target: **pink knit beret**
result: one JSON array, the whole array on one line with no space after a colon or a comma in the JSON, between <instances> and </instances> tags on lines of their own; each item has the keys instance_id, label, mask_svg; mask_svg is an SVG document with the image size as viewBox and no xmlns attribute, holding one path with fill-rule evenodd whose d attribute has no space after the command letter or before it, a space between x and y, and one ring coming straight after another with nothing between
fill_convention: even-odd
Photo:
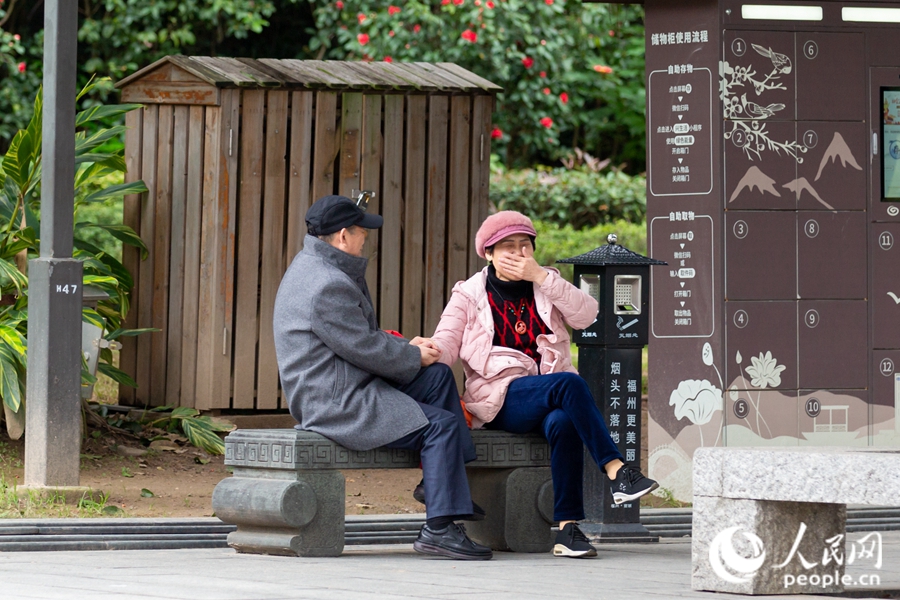
<instances>
[{"instance_id":1,"label":"pink knit beret","mask_svg":"<svg viewBox=\"0 0 900 600\"><path fill-rule=\"evenodd\" d=\"M476 251L480 258L485 258L485 248L493 245L508 236L519 233L535 237L537 235L531 220L526 216L516 211L500 211L488 217L482 224L476 234L475 241Z\"/></svg>"}]
</instances>

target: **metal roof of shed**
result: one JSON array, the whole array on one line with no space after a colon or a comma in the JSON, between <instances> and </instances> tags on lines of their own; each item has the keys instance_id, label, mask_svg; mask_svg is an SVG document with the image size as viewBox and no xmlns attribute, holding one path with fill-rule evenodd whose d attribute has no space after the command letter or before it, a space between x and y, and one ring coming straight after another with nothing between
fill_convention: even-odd
<instances>
[{"instance_id":1,"label":"metal roof of shed","mask_svg":"<svg viewBox=\"0 0 900 600\"><path fill-rule=\"evenodd\" d=\"M202 81L219 88L252 88L256 87L275 88L280 87L314 89L371 89L419 92L455 92L483 94L493 94L503 91L501 87L453 63L397 62L364 62L285 59L260 59L172 55L165 57L123 79L116 84L116 88L122 88L143 78L166 64L172 64L190 73Z\"/></svg>"}]
</instances>

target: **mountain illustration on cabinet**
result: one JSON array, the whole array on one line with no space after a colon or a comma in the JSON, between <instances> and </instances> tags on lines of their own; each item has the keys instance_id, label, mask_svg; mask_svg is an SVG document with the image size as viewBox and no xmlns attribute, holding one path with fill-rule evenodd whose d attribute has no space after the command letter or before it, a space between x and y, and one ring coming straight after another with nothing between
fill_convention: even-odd
<instances>
[{"instance_id":1,"label":"mountain illustration on cabinet","mask_svg":"<svg viewBox=\"0 0 900 600\"><path fill-rule=\"evenodd\" d=\"M842 167L846 168L848 164L853 168L857 170L862 170L861 166L856 161L849 147L841 134L836 132L821 161L819 167L815 180L819 180L826 165L830 162L834 162L838 159L840 159Z\"/></svg>"},{"instance_id":2,"label":"mountain illustration on cabinet","mask_svg":"<svg viewBox=\"0 0 900 600\"><path fill-rule=\"evenodd\" d=\"M729 202L734 201L744 189L748 189L752 192L754 189L758 189L761 194L769 193L780 198L781 195L775 187L776 181L767 175L755 165L750 167L746 173L741 179L731 196Z\"/></svg>"},{"instance_id":3,"label":"mountain illustration on cabinet","mask_svg":"<svg viewBox=\"0 0 900 600\"><path fill-rule=\"evenodd\" d=\"M840 168L852 168L858 171L862 169L845 140L839 132L835 132L831 142L827 148L820 162L814 181L818 181L827 167L840 163ZM752 193L756 190L763 195L767 193L780 197L781 195L775 187L776 181L767 175L756 165L752 165L740 180L729 198L729 203L734 201L746 188ZM798 201L804 192L808 193L823 206L829 210L835 210L832 206L822 198L813 185L806 177L799 177L780 186L794 193Z\"/></svg>"}]
</instances>

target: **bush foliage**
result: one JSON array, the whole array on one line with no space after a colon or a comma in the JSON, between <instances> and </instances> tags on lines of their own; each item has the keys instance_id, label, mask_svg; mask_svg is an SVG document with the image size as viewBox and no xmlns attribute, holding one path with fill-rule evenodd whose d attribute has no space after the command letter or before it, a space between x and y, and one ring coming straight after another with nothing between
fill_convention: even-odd
<instances>
[{"instance_id":1,"label":"bush foliage","mask_svg":"<svg viewBox=\"0 0 900 600\"><path fill-rule=\"evenodd\" d=\"M491 179L490 200L498 210L517 210L535 219L579 230L619 220L641 222L645 219L646 207L646 178L641 175L632 177L620 171L608 170L599 172L583 169L531 169L494 173Z\"/></svg>"},{"instance_id":2,"label":"bush foliage","mask_svg":"<svg viewBox=\"0 0 900 600\"><path fill-rule=\"evenodd\" d=\"M647 253L646 222L630 222L621 220L578 230L569 225L560 226L554 223L537 220L533 222L537 233L535 258L538 263L545 266L552 266L560 270L564 277L571 281L574 268L569 264L555 264L557 260L572 257L587 252L607 243L607 237L611 232L617 235L619 244L643 255Z\"/></svg>"}]
</instances>

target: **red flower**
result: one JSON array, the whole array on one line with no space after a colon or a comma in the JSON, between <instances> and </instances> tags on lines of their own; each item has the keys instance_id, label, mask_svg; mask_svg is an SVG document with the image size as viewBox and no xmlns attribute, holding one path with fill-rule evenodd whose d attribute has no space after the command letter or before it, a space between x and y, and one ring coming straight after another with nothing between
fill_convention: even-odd
<instances>
[{"instance_id":1,"label":"red flower","mask_svg":"<svg viewBox=\"0 0 900 600\"><path fill-rule=\"evenodd\" d=\"M561 101L563 104L567 104L569 100L569 96L566 92L562 92L559 97Z\"/></svg>"},{"instance_id":2,"label":"red flower","mask_svg":"<svg viewBox=\"0 0 900 600\"><path fill-rule=\"evenodd\" d=\"M338 10L342 10L344 8L344 4L342 0L337 0L335 3L335 5Z\"/></svg>"},{"instance_id":3,"label":"red flower","mask_svg":"<svg viewBox=\"0 0 900 600\"><path fill-rule=\"evenodd\" d=\"M547 76L546 71L540 71L539 75L541 79L542 78L546 78Z\"/></svg>"},{"instance_id":4,"label":"red flower","mask_svg":"<svg viewBox=\"0 0 900 600\"><path fill-rule=\"evenodd\" d=\"M553 5L554 1L555 0L545 0L545 3L548 5Z\"/></svg>"},{"instance_id":5,"label":"red flower","mask_svg":"<svg viewBox=\"0 0 900 600\"><path fill-rule=\"evenodd\" d=\"M414 33L419 33L421 29L421 27L419 24L415 24L413 28Z\"/></svg>"},{"instance_id":6,"label":"red flower","mask_svg":"<svg viewBox=\"0 0 900 600\"><path fill-rule=\"evenodd\" d=\"M13 36L16 41L20 41L21 39L21 38L20 34L14 34L14 36Z\"/></svg>"},{"instance_id":7,"label":"red flower","mask_svg":"<svg viewBox=\"0 0 900 600\"><path fill-rule=\"evenodd\" d=\"M610 74L614 71L611 67L604 65L594 65L593 69L597 72L603 74Z\"/></svg>"},{"instance_id":8,"label":"red flower","mask_svg":"<svg viewBox=\"0 0 900 600\"><path fill-rule=\"evenodd\" d=\"M388 32L389 37L393 37L395 36L395 32L392 30Z\"/></svg>"},{"instance_id":9,"label":"red flower","mask_svg":"<svg viewBox=\"0 0 900 600\"><path fill-rule=\"evenodd\" d=\"M489 0L485 4L488 9L493 9L495 6L494 2L493 2Z\"/></svg>"},{"instance_id":10,"label":"red flower","mask_svg":"<svg viewBox=\"0 0 900 600\"><path fill-rule=\"evenodd\" d=\"M362 45L366 45L369 41L370 40L369 35L364 33L360 33L357 37L358 42Z\"/></svg>"},{"instance_id":11,"label":"red flower","mask_svg":"<svg viewBox=\"0 0 900 600\"><path fill-rule=\"evenodd\" d=\"M401 8L393 5L392 5L388 7L388 14L392 16L396 14L401 12Z\"/></svg>"},{"instance_id":12,"label":"red flower","mask_svg":"<svg viewBox=\"0 0 900 600\"><path fill-rule=\"evenodd\" d=\"M534 62L534 60L530 57L527 56L522 58L522 63L525 67L525 68L529 69L533 66Z\"/></svg>"},{"instance_id":13,"label":"red flower","mask_svg":"<svg viewBox=\"0 0 900 600\"><path fill-rule=\"evenodd\" d=\"M464 2L464 0L452 0L453 4L458 6L463 4Z\"/></svg>"},{"instance_id":14,"label":"red flower","mask_svg":"<svg viewBox=\"0 0 900 600\"><path fill-rule=\"evenodd\" d=\"M609 29L608 34L610 37L615 37L616 33L614 30L610 30Z\"/></svg>"},{"instance_id":15,"label":"red flower","mask_svg":"<svg viewBox=\"0 0 900 600\"><path fill-rule=\"evenodd\" d=\"M467 41L474 43L477 41L477 33L469 29L466 30L461 33L461 38Z\"/></svg>"},{"instance_id":16,"label":"red flower","mask_svg":"<svg viewBox=\"0 0 900 600\"><path fill-rule=\"evenodd\" d=\"M543 92L545 95L549 95L551 92L551 91L549 87L545 87L544 89L543 87Z\"/></svg>"},{"instance_id":17,"label":"red flower","mask_svg":"<svg viewBox=\"0 0 900 600\"><path fill-rule=\"evenodd\" d=\"M451 1L452 0L441 0L441 4L444 5L449 5Z\"/></svg>"},{"instance_id":18,"label":"red flower","mask_svg":"<svg viewBox=\"0 0 900 600\"><path fill-rule=\"evenodd\" d=\"M384 58L384 62L391 63L393 62L393 60L391 56L385 56Z\"/></svg>"},{"instance_id":19,"label":"red flower","mask_svg":"<svg viewBox=\"0 0 900 600\"><path fill-rule=\"evenodd\" d=\"M359 24L361 24L366 20L366 16L362 13L359 13L357 17L358 19Z\"/></svg>"},{"instance_id":20,"label":"red flower","mask_svg":"<svg viewBox=\"0 0 900 600\"><path fill-rule=\"evenodd\" d=\"M481 0L475 0L474 2L475 6L481 6Z\"/></svg>"},{"instance_id":21,"label":"red flower","mask_svg":"<svg viewBox=\"0 0 900 600\"><path fill-rule=\"evenodd\" d=\"M498 127L495 126L492 130L490 135L492 139L497 139L501 138L503 134L502 130Z\"/></svg>"},{"instance_id":22,"label":"red flower","mask_svg":"<svg viewBox=\"0 0 900 600\"><path fill-rule=\"evenodd\" d=\"M24 62L20 62L18 65L18 70L20 73L24 73L26 69L26 63Z\"/></svg>"},{"instance_id":23,"label":"red flower","mask_svg":"<svg viewBox=\"0 0 900 600\"><path fill-rule=\"evenodd\" d=\"M549 129L553 126L553 120L549 117L544 117L539 121L542 126Z\"/></svg>"}]
</instances>

